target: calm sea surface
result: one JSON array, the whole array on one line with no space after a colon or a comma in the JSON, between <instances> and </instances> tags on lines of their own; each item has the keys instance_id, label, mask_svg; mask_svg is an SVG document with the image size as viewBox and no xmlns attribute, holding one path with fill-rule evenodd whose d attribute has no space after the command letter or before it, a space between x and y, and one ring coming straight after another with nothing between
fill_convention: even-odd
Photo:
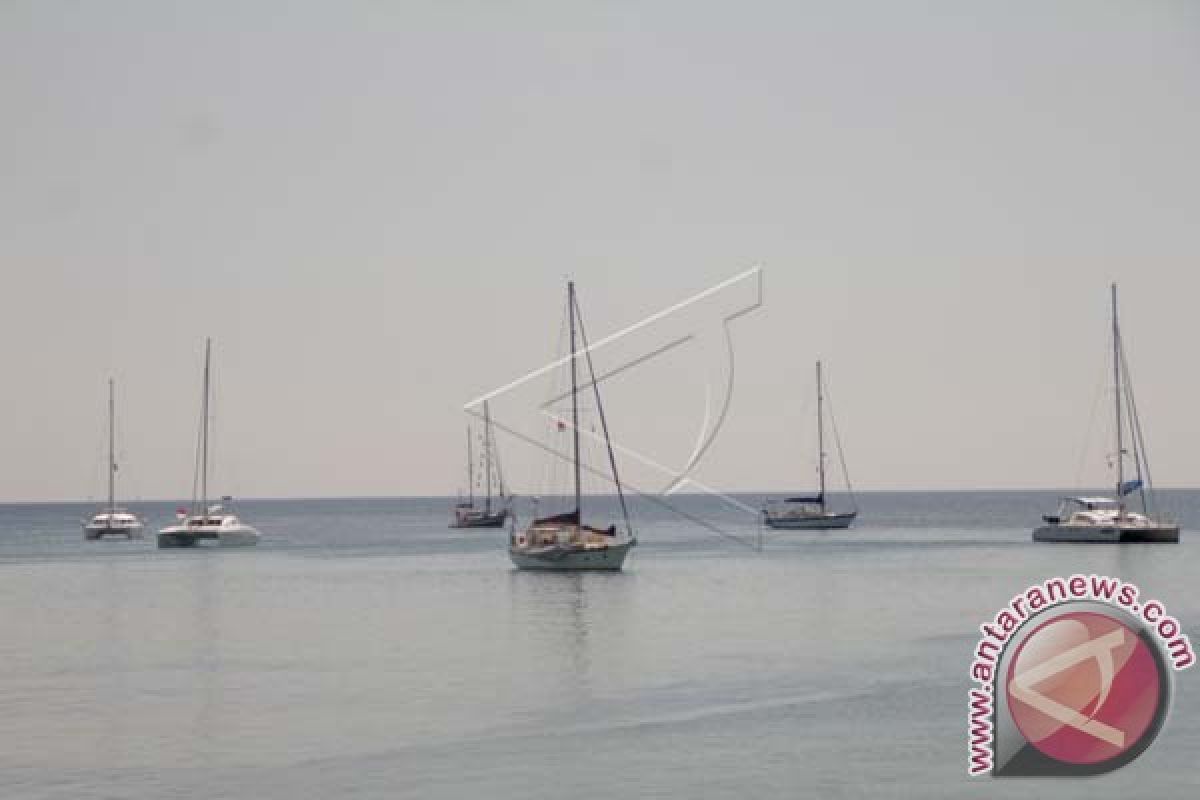
<instances>
[{"instance_id":1,"label":"calm sea surface","mask_svg":"<svg viewBox=\"0 0 1200 800\"><path fill-rule=\"evenodd\" d=\"M860 496L861 524L849 532L784 532L765 535L762 553L645 502L635 508L641 543L621 574L516 573L505 556L503 532L447 530L450 499L244 500L236 510L265 534L261 547L244 550L156 551L153 541L84 543L78 522L91 508L83 505L0 505L0 798L547 798L1042 797L1194 797L1200 789L1200 668L1178 675L1173 713L1158 741L1134 764L1108 776L1075 782L966 778L966 673L979 626L1023 587L1054 575L1093 571L1135 582L1161 599L1200 645L1200 491L1159 493L1186 528L1181 545L1034 545L1029 530L1055 504L1053 493L873 493ZM672 501L754 543L756 529L705 497ZM144 505L153 529L171 520L174 503Z\"/></svg>"}]
</instances>

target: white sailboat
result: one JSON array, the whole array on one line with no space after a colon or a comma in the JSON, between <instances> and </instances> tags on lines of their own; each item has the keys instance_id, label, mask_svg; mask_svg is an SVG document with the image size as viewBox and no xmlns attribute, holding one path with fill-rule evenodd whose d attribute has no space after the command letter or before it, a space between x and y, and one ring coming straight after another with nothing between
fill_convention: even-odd
<instances>
[{"instance_id":1,"label":"white sailboat","mask_svg":"<svg viewBox=\"0 0 1200 800\"><path fill-rule=\"evenodd\" d=\"M1144 438L1126 362L1118 316L1117 287L1114 282L1111 288L1113 382L1115 422L1115 497L1063 497L1057 512L1042 517L1045 524L1032 531L1034 541L1106 543L1141 542L1179 542L1179 524L1153 511L1153 494ZM1136 497L1141 511L1130 510L1126 499ZM1126 458L1132 459L1132 474L1127 479Z\"/></svg>"},{"instance_id":2,"label":"white sailboat","mask_svg":"<svg viewBox=\"0 0 1200 800\"><path fill-rule=\"evenodd\" d=\"M509 550L511 561L520 569L573 571L590 570L620 570L629 551L637 542L633 532L624 495L618 473L597 382L580 316L573 282L568 282L568 310L570 334L570 363L572 418L572 458L574 489L574 509L568 512L535 519L523 533L511 535ZM614 523L605 528L585 524L582 505L578 389L578 362L581 356L585 358L607 449L608 462L624 517L625 529L620 533ZM577 327L584 346L581 354L576 345Z\"/></svg>"},{"instance_id":3,"label":"white sailboat","mask_svg":"<svg viewBox=\"0 0 1200 800\"><path fill-rule=\"evenodd\" d=\"M109 379L109 442L107 468L108 478L108 501L106 507L98 511L83 526L85 540L99 540L111 537L128 539L141 538L144 524L136 515L126 509L117 506L115 497L116 491L115 484L118 467L115 454L115 392L114 381Z\"/></svg>"},{"instance_id":4,"label":"white sailboat","mask_svg":"<svg viewBox=\"0 0 1200 800\"><path fill-rule=\"evenodd\" d=\"M213 544L227 547L256 545L260 537L259 532L228 511L220 504L209 505L208 490L209 418L211 359L211 339L206 339L198 466L190 510L180 510L178 523L160 530L157 537L158 548L190 547L202 544ZM197 483L200 490L196 494Z\"/></svg>"},{"instance_id":5,"label":"white sailboat","mask_svg":"<svg viewBox=\"0 0 1200 800\"><path fill-rule=\"evenodd\" d=\"M779 529L796 529L823 530L848 528L857 517L857 509L842 511L830 510L826 495L826 462L824 418L824 389L821 362L816 361L818 461L819 487L817 495L787 497L781 501L769 504L763 511L763 520L768 527ZM835 423L834 429L839 458L845 471L845 461ZM846 476L847 488L850 480Z\"/></svg>"},{"instance_id":6,"label":"white sailboat","mask_svg":"<svg viewBox=\"0 0 1200 800\"><path fill-rule=\"evenodd\" d=\"M473 447L471 427L467 427L467 469L468 501L457 503L454 509L455 518L450 526L454 528L495 528L502 527L511 514L511 497L507 496L498 457L494 457L495 449L488 402L484 401L484 433L482 441L484 456L482 469L485 482L484 508L475 508L475 480ZM494 508L492 487L493 471L498 485L498 506Z\"/></svg>"}]
</instances>

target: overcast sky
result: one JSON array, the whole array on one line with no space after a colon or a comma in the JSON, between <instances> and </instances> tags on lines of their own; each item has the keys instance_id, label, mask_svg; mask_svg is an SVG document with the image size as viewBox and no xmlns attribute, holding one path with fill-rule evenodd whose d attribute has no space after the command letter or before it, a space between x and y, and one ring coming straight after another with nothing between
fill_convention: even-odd
<instances>
[{"instance_id":1,"label":"overcast sky","mask_svg":"<svg viewBox=\"0 0 1200 800\"><path fill-rule=\"evenodd\" d=\"M1200 5L1189 2L450 2L2 2L0 6L0 255L5 301L0 320L0 500L75 499L101 495L106 380L118 379L124 494L176 498L190 492L203 337L213 336L218 377L216 490L251 496L449 494L461 484L463 403L544 363L555 351L565 277L574 276L593 340L756 264L764 265L765 306L734 326L738 378L730 418L696 476L723 489L793 489L811 484L812 361L825 359L853 478L859 488L1061 487L1075 482L1106 353L1108 282L1122 284L1123 325L1159 485L1197 486L1200 380L1194 351L1200 332ZM651 369L612 397L609 420L624 443L654 442L663 461L683 462L703 413L703 380L677 365L674 379ZM539 458L502 439L510 480L526 491ZM1104 476L1102 441L1083 477Z\"/></svg>"}]
</instances>

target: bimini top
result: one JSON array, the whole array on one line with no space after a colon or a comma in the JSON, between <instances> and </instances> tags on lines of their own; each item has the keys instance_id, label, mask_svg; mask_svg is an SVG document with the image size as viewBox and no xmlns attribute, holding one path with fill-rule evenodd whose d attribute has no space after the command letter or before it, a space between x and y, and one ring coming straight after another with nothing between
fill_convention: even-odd
<instances>
[{"instance_id":1,"label":"bimini top","mask_svg":"<svg viewBox=\"0 0 1200 800\"><path fill-rule=\"evenodd\" d=\"M1102 508L1113 508L1118 505L1117 501L1113 499L1105 497L1063 497L1064 501L1072 502L1081 505L1090 510Z\"/></svg>"}]
</instances>

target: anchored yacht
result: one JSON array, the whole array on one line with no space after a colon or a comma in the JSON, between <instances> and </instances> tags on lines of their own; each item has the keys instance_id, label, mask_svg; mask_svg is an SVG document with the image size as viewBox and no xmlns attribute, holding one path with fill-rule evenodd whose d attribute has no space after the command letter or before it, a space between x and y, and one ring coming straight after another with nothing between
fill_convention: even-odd
<instances>
[{"instance_id":1,"label":"anchored yacht","mask_svg":"<svg viewBox=\"0 0 1200 800\"><path fill-rule=\"evenodd\" d=\"M825 396L821 364L819 360L816 364L818 464L819 488L817 494L791 497L768 504L763 510L763 521L770 528L781 529L833 530L849 528L857 516L857 508L839 511L829 508L826 492L826 465L824 412ZM845 467L845 460L835 422L833 427L836 447L852 503L853 494Z\"/></svg>"},{"instance_id":2,"label":"anchored yacht","mask_svg":"<svg viewBox=\"0 0 1200 800\"><path fill-rule=\"evenodd\" d=\"M484 504L482 508L476 507L474 494L477 477L475 473L472 433L469 425L467 431L467 471L468 501L455 504L452 528L501 528L511 515L511 497L507 495L493 436L488 402L484 401L483 470L485 486ZM497 481L499 494L496 507L493 504L493 472Z\"/></svg>"},{"instance_id":3,"label":"anchored yacht","mask_svg":"<svg viewBox=\"0 0 1200 800\"><path fill-rule=\"evenodd\" d=\"M1044 524L1033 531L1034 541L1112 543L1137 542L1179 542L1179 524L1155 511L1144 438L1126 362L1118 317L1117 288L1115 282L1111 288L1113 390L1115 399L1115 451L1112 460L1116 469L1115 497L1069 497L1063 499L1057 512L1043 516ZM1130 511L1126 498L1132 498L1141 511Z\"/></svg>"},{"instance_id":4,"label":"anchored yacht","mask_svg":"<svg viewBox=\"0 0 1200 800\"><path fill-rule=\"evenodd\" d=\"M630 550L637 542L632 530L625 498L619 477L597 381L580 315L573 281L569 282L567 300L570 335L570 347L572 458L574 486L574 509L568 512L535 519L524 532L511 534L509 550L511 560L519 569L576 571L585 570L620 570ZM582 510L579 411L578 364L581 357L585 359L607 450L608 462L624 518L624 531L619 531L614 523L604 527L584 524ZM582 351L577 348L577 328L583 344ZM559 430L565 430L565 421L558 420Z\"/></svg>"},{"instance_id":5,"label":"anchored yacht","mask_svg":"<svg viewBox=\"0 0 1200 800\"><path fill-rule=\"evenodd\" d=\"M199 485L199 493L193 497L190 509L178 509L177 514L178 523L158 531L157 542L159 548L190 547L203 544L212 544L229 547L252 546L258 544L260 533L218 504L210 505L208 497L209 414L211 362L211 340L206 338L201 419L201 429L195 486ZM226 503L232 498L225 497Z\"/></svg>"},{"instance_id":6,"label":"anchored yacht","mask_svg":"<svg viewBox=\"0 0 1200 800\"><path fill-rule=\"evenodd\" d=\"M1082 542L1178 542L1179 526L1172 524L1166 524L1150 516L1123 508L1119 501L1105 497L1063 497L1056 513L1042 516L1045 525L1035 530L1033 538L1037 541Z\"/></svg>"},{"instance_id":7,"label":"anchored yacht","mask_svg":"<svg viewBox=\"0 0 1200 800\"><path fill-rule=\"evenodd\" d=\"M109 443L107 467L108 479L108 501L106 506L94 514L90 519L82 524L85 540L100 540L108 538L117 538L132 539L142 537L143 523L135 514L126 509L118 507L116 503L116 477L118 469L115 453L115 394L114 381L109 379Z\"/></svg>"},{"instance_id":8,"label":"anchored yacht","mask_svg":"<svg viewBox=\"0 0 1200 800\"><path fill-rule=\"evenodd\" d=\"M260 537L259 532L251 526L242 522L235 514L227 512L221 504L210 505L203 513L183 513L178 515L178 523L160 530L158 534L158 544L159 548L188 547L209 543L225 547L257 545Z\"/></svg>"}]
</instances>

